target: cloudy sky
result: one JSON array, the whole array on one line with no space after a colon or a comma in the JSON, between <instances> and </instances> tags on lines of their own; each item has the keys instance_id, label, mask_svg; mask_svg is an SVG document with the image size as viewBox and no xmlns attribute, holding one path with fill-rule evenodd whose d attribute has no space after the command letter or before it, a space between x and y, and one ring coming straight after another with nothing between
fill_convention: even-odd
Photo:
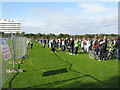
<instances>
[{"instance_id":1,"label":"cloudy sky","mask_svg":"<svg viewBox=\"0 0 120 90\"><path fill-rule=\"evenodd\" d=\"M2 2L2 17L0 18L11 19L17 21L21 21L22 23L22 31L26 32L27 33L53 33L57 34L61 33L74 34L81 34L100 33L118 33L118 3L116 2Z\"/></svg>"}]
</instances>

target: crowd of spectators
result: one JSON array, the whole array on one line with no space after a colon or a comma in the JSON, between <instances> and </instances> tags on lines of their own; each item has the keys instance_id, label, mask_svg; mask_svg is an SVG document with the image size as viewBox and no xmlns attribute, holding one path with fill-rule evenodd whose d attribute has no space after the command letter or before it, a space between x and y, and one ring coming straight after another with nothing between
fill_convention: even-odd
<instances>
[{"instance_id":1,"label":"crowd of spectators","mask_svg":"<svg viewBox=\"0 0 120 90\"><path fill-rule=\"evenodd\" d=\"M79 38L75 39L71 38L67 38L51 39L37 39L38 42L42 44L43 44L43 48L49 47L50 49L51 47L51 51L55 53L59 50L64 51L66 51L67 50L70 55L78 55L78 50L80 50L82 52L87 52L89 53L90 51L94 51L97 55L99 51L100 60L104 60L104 55L106 51L108 48L108 47L112 48L113 46L116 50L116 60L119 60L120 58L119 59L120 49L120 37L116 37L116 39L112 40L114 39L108 39L105 35L103 38L99 38L99 36L97 35L93 38L81 38L81 39Z\"/></svg>"}]
</instances>

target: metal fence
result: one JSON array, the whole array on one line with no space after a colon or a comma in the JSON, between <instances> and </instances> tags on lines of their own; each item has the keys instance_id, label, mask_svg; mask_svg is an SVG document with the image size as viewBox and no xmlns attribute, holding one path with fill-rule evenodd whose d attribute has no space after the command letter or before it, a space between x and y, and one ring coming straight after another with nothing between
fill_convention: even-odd
<instances>
[{"instance_id":1,"label":"metal fence","mask_svg":"<svg viewBox=\"0 0 120 90\"><path fill-rule=\"evenodd\" d=\"M0 90L2 87L2 36L0 34Z\"/></svg>"},{"instance_id":2,"label":"metal fence","mask_svg":"<svg viewBox=\"0 0 120 90\"><path fill-rule=\"evenodd\" d=\"M15 64L21 64L17 62L19 61L20 62L23 56L24 57L26 55L27 51L27 38L25 37L18 36L11 34L11 36L9 37L5 37L2 35L0 35L0 87L1 89L4 84L12 74L15 70L17 73L18 67L19 66Z\"/></svg>"}]
</instances>

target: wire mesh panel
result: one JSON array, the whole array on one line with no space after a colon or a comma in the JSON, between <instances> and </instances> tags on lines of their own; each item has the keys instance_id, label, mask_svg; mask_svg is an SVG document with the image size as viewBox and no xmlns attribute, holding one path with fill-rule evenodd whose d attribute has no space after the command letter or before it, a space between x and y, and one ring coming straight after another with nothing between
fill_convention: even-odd
<instances>
[{"instance_id":1,"label":"wire mesh panel","mask_svg":"<svg viewBox=\"0 0 120 90\"><path fill-rule=\"evenodd\" d=\"M2 87L2 38L0 34L0 90Z\"/></svg>"},{"instance_id":2,"label":"wire mesh panel","mask_svg":"<svg viewBox=\"0 0 120 90\"><path fill-rule=\"evenodd\" d=\"M15 56L15 60L17 61L20 57L20 53L21 55L20 50L20 46L21 40L20 42L20 37L17 37L16 35L15 40L15 52L16 50Z\"/></svg>"},{"instance_id":3,"label":"wire mesh panel","mask_svg":"<svg viewBox=\"0 0 120 90\"><path fill-rule=\"evenodd\" d=\"M26 42L27 42L25 37L21 37L19 40L20 40L20 57L21 57L25 56L26 52Z\"/></svg>"},{"instance_id":4,"label":"wire mesh panel","mask_svg":"<svg viewBox=\"0 0 120 90\"><path fill-rule=\"evenodd\" d=\"M13 52L12 54L13 50L12 45L12 41L10 37L7 38L3 37L2 38L2 49L1 47L2 51L1 49L2 53L2 57L3 55L2 60L2 86L11 75L12 74L8 72L11 70L12 70L13 66L12 64L13 60Z\"/></svg>"},{"instance_id":5,"label":"wire mesh panel","mask_svg":"<svg viewBox=\"0 0 120 90\"><path fill-rule=\"evenodd\" d=\"M25 37L21 37L15 36L14 40L13 38L15 52L15 61L19 60L20 59L24 56L25 56L27 49L27 38Z\"/></svg>"},{"instance_id":6,"label":"wire mesh panel","mask_svg":"<svg viewBox=\"0 0 120 90\"><path fill-rule=\"evenodd\" d=\"M22 53L21 54L22 56L21 57L25 56L27 51L27 38L23 37L21 39L22 43L21 41L21 48L22 52L21 50Z\"/></svg>"},{"instance_id":7,"label":"wire mesh panel","mask_svg":"<svg viewBox=\"0 0 120 90\"><path fill-rule=\"evenodd\" d=\"M7 38L1 35L0 38L0 89L1 89L3 85L8 79L12 74L13 72L18 70L18 65L16 64L17 60L21 60L22 57L26 55L27 47L27 39L26 37L22 37L11 34L9 38L8 36Z\"/></svg>"}]
</instances>

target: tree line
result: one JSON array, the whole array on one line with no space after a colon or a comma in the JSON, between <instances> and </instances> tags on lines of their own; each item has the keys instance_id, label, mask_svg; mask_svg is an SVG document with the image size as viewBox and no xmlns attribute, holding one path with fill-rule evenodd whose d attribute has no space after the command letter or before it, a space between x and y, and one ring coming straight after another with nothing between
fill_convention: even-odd
<instances>
[{"instance_id":1,"label":"tree line","mask_svg":"<svg viewBox=\"0 0 120 90\"><path fill-rule=\"evenodd\" d=\"M45 39L56 38L67 38L65 37L70 38L94 38L96 34L89 34L79 35L75 35L65 34L61 33L57 35L53 33L46 34L44 33L37 33L35 34L31 33L27 33L23 32L21 33L17 32L17 33L13 35L28 37L26 38L41 38ZM114 38L119 34L104 34L100 33L102 34L98 34L96 35L100 35L98 36L102 38L103 36L107 36L107 38ZM10 37L11 35L11 33L7 33L9 34L2 32L0 32L0 34L4 35L4 37Z\"/></svg>"}]
</instances>

